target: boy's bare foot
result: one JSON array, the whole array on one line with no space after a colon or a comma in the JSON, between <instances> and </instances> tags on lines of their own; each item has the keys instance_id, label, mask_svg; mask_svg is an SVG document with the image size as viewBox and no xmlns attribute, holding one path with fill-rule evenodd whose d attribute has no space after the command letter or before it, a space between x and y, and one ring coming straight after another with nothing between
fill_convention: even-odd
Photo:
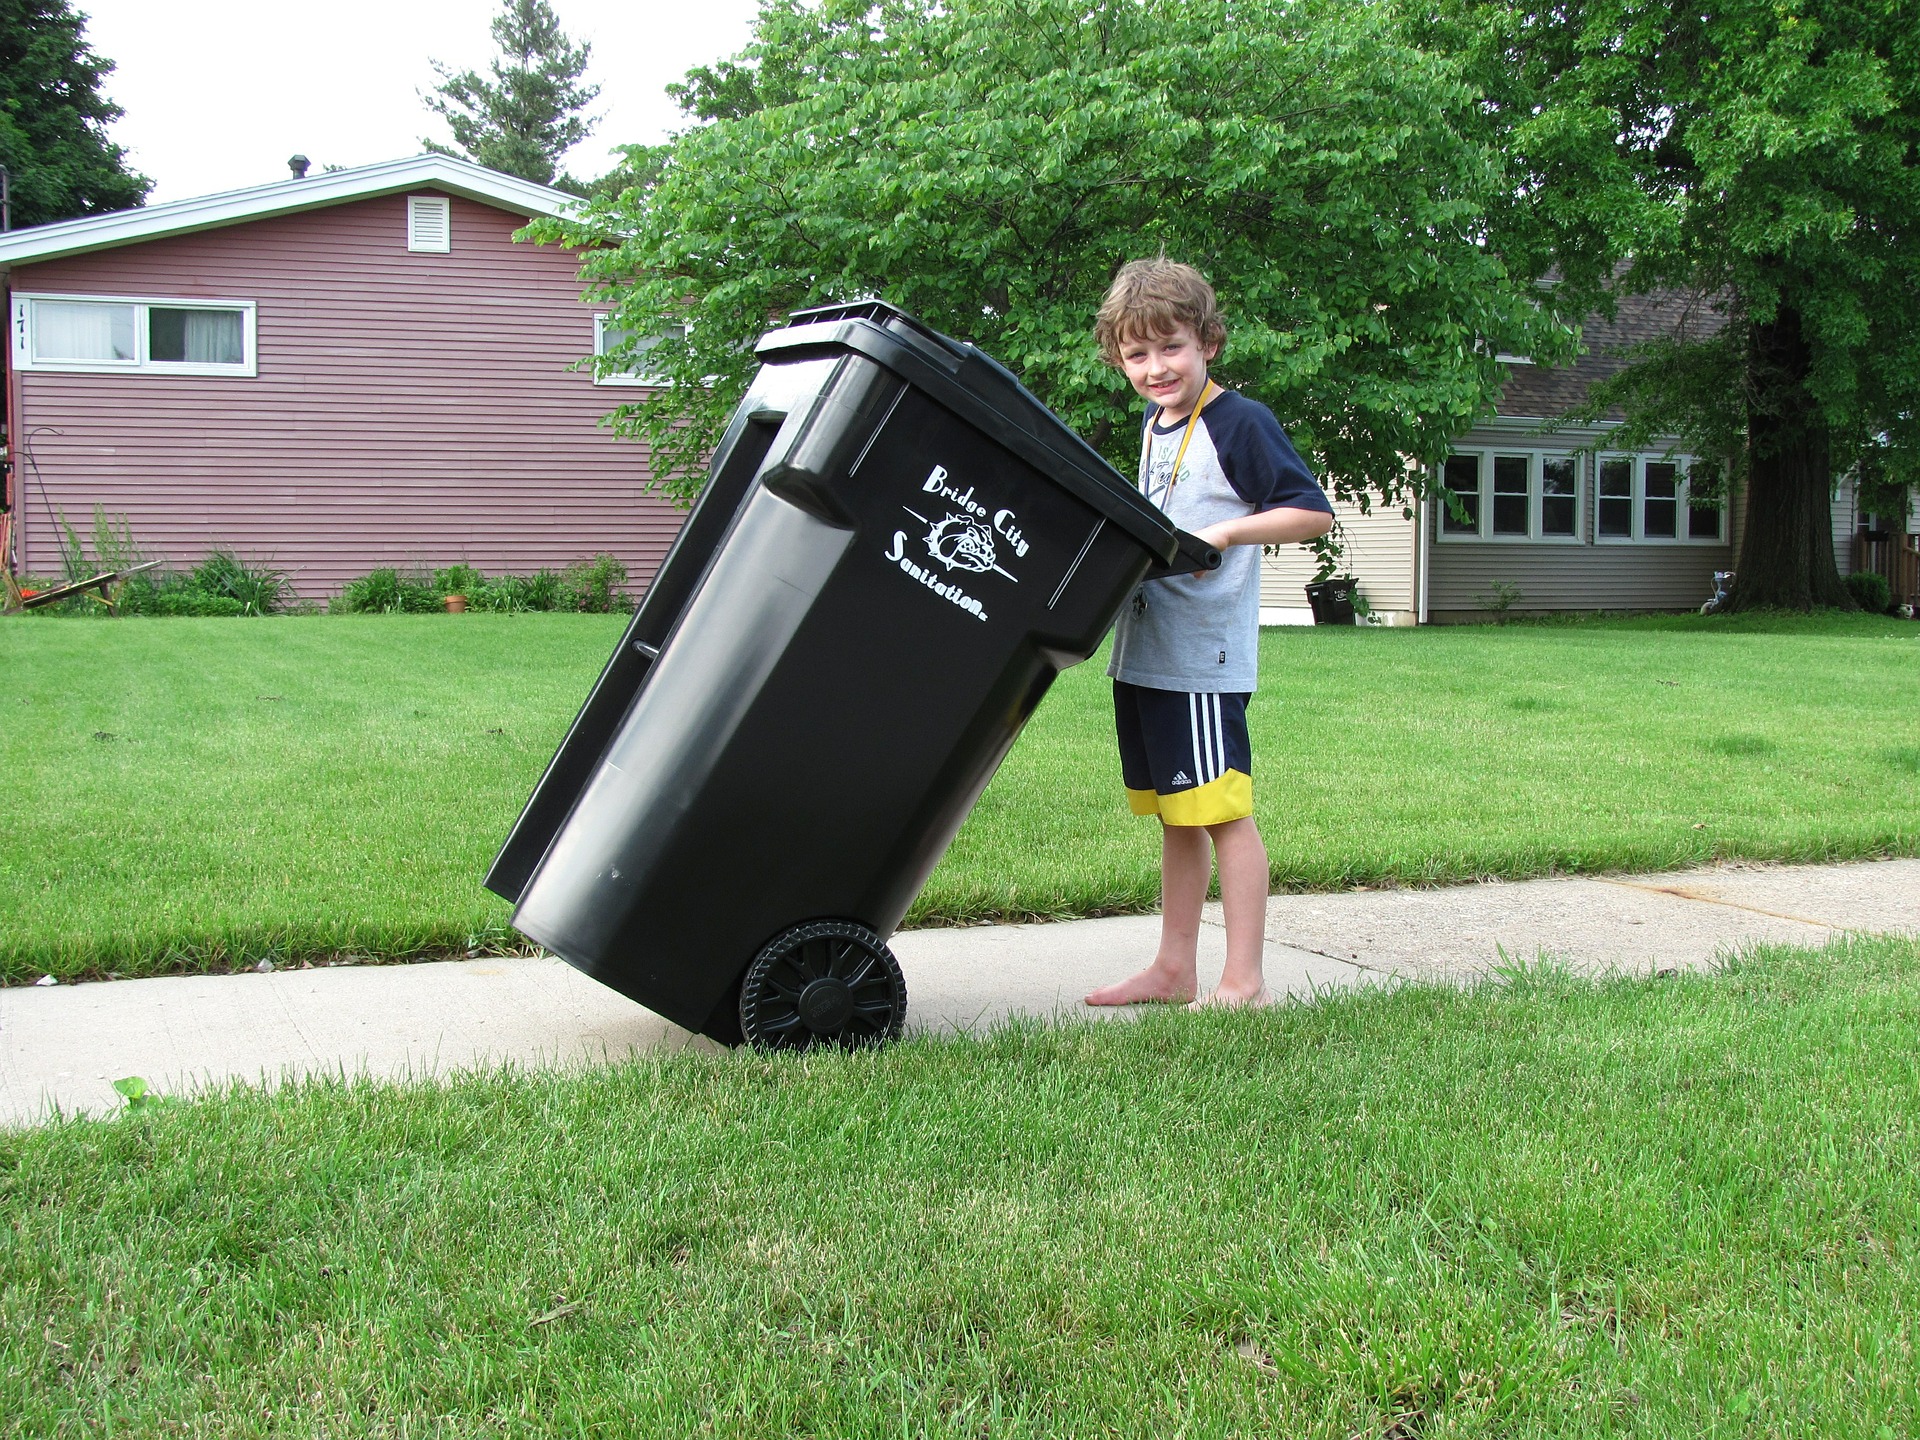
<instances>
[{"instance_id":1,"label":"boy's bare foot","mask_svg":"<svg viewBox=\"0 0 1920 1440\"><path fill-rule=\"evenodd\" d=\"M1273 994L1263 985L1250 993L1232 991L1223 984L1206 997L1192 1000L1187 1007L1195 1011L1218 1008L1227 1009L1255 1009L1268 1007L1276 1003Z\"/></svg>"},{"instance_id":2,"label":"boy's bare foot","mask_svg":"<svg viewBox=\"0 0 1920 1440\"><path fill-rule=\"evenodd\" d=\"M1156 967L1151 966L1124 980L1092 992L1084 998L1088 1006L1119 1006L1140 1003L1162 1003L1175 1004L1191 1002L1196 993L1197 985L1195 979L1178 977Z\"/></svg>"}]
</instances>

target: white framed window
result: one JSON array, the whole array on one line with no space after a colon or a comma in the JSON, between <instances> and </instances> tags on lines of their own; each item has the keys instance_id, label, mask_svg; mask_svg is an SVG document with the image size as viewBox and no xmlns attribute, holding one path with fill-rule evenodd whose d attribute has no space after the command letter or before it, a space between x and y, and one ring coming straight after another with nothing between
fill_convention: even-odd
<instances>
[{"instance_id":1,"label":"white framed window","mask_svg":"<svg viewBox=\"0 0 1920 1440\"><path fill-rule=\"evenodd\" d=\"M414 252L449 253L451 248L450 199L443 196L407 196L407 249Z\"/></svg>"},{"instance_id":2,"label":"white framed window","mask_svg":"<svg viewBox=\"0 0 1920 1440\"><path fill-rule=\"evenodd\" d=\"M1727 541L1726 506L1722 498L1693 498L1689 476L1694 466L1704 464L1686 457L1602 453L1596 459L1595 543L1603 544L1721 544Z\"/></svg>"},{"instance_id":3,"label":"white framed window","mask_svg":"<svg viewBox=\"0 0 1920 1440\"><path fill-rule=\"evenodd\" d=\"M23 371L221 376L252 376L257 373L255 302L180 298L15 293L11 316L13 364Z\"/></svg>"},{"instance_id":4,"label":"white framed window","mask_svg":"<svg viewBox=\"0 0 1920 1440\"><path fill-rule=\"evenodd\" d=\"M1449 541L1527 543L1582 543L1580 530L1582 469L1578 456L1571 453L1516 447L1461 451L1448 457L1441 470L1442 487L1458 502L1459 516L1444 502L1440 508L1440 540Z\"/></svg>"},{"instance_id":5,"label":"white framed window","mask_svg":"<svg viewBox=\"0 0 1920 1440\"><path fill-rule=\"evenodd\" d=\"M647 353L667 338L684 338L686 326L672 326L663 334L639 337L628 346L630 333L614 323L614 316L598 312L594 317L594 380L599 385L662 387L671 383L664 375L649 368L646 359ZM622 351L621 362L626 368L607 369L605 358L617 351Z\"/></svg>"}]
</instances>

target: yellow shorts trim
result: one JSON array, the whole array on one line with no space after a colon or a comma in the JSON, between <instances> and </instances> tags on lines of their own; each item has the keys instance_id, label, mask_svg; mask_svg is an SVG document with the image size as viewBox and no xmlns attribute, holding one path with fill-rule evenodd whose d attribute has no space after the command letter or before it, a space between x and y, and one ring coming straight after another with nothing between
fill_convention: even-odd
<instances>
[{"instance_id":1,"label":"yellow shorts trim","mask_svg":"<svg viewBox=\"0 0 1920 1440\"><path fill-rule=\"evenodd\" d=\"M1130 809L1134 815L1158 815L1166 825L1205 826L1223 823L1253 815L1251 776L1230 768L1215 779L1197 787L1168 794L1130 789L1126 790Z\"/></svg>"}]
</instances>

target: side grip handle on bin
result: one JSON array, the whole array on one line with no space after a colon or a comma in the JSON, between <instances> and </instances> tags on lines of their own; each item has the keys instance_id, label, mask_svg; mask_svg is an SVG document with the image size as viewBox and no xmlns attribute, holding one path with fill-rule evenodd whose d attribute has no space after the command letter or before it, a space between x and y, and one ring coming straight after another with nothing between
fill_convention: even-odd
<instances>
[{"instance_id":1,"label":"side grip handle on bin","mask_svg":"<svg viewBox=\"0 0 1920 1440\"><path fill-rule=\"evenodd\" d=\"M1156 562L1148 571L1144 579L1151 580L1200 573L1218 569L1222 562L1221 551L1192 533L1176 529L1177 552L1172 562Z\"/></svg>"}]
</instances>

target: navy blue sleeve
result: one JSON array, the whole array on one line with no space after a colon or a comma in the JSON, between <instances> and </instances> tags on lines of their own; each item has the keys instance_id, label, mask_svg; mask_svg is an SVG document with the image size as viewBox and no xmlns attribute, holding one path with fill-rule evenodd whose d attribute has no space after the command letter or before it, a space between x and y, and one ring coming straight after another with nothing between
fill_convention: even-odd
<instances>
[{"instance_id":1,"label":"navy blue sleeve","mask_svg":"<svg viewBox=\"0 0 1920 1440\"><path fill-rule=\"evenodd\" d=\"M1333 514L1332 505L1268 407L1235 391L1222 394L1201 412L1223 470L1236 493L1258 511L1280 508L1297 508Z\"/></svg>"}]
</instances>

